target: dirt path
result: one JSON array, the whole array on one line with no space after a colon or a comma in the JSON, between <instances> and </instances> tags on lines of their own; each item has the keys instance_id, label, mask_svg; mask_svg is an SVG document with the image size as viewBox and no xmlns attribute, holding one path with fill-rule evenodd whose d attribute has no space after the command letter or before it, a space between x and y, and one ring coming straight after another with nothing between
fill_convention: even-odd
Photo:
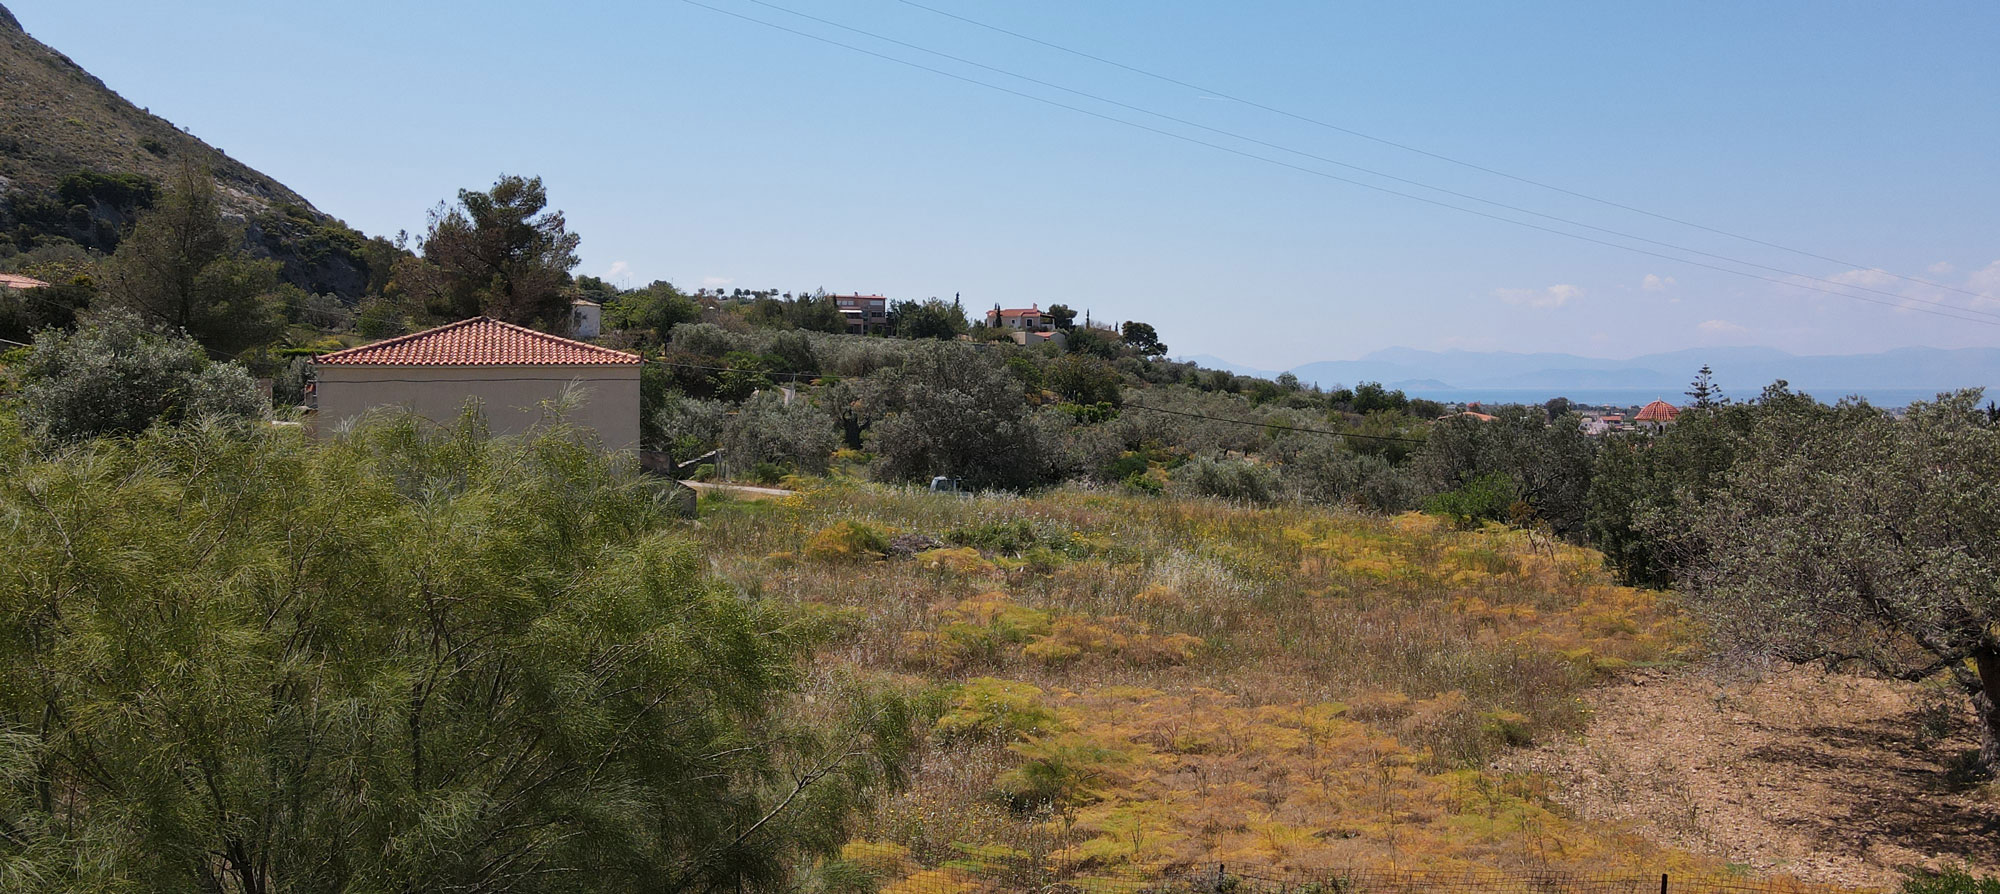
<instances>
[{"instance_id":1,"label":"dirt path","mask_svg":"<svg viewBox=\"0 0 2000 894\"><path fill-rule=\"evenodd\" d=\"M725 494L736 498L749 500L774 499L796 496L798 492L784 489L756 486L688 481L684 480L680 483L700 493L716 493Z\"/></svg>"},{"instance_id":2,"label":"dirt path","mask_svg":"<svg viewBox=\"0 0 2000 894\"><path fill-rule=\"evenodd\" d=\"M1583 817L1629 824L1648 837L1765 872L1781 872L1818 882L1894 886L1903 867L1935 867L1966 861L1989 872L2000 871L2000 790L1966 782L1954 768L1968 749L1976 749L1970 712L1959 698L1941 702L1914 686L1787 668L1755 680L1721 681L1701 673L1642 673L1599 690L1593 697L1594 719L1582 737L1518 753L1504 762L1508 769L1541 772L1558 781L1560 801Z\"/></svg>"}]
</instances>

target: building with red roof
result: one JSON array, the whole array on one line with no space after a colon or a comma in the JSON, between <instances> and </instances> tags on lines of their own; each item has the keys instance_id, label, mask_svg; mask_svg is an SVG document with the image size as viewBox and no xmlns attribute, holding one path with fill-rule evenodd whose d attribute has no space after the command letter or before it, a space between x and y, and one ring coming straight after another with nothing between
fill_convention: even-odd
<instances>
[{"instance_id":1,"label":"building with red roof","mask_svg":"<svg viewBox=\"0 0 2000 894\"><path fill-rule=\"evenodd\" d=\"M1006 309L998 308L987 311L986 318L988 326L1004 327L1011 330L1033 332L1047 331L1053 327L1040 310L1037 303L1027 308Z\"/></svg>"},{"instance_id":2,"label":"building with red roof","mask_svg":"<svg viewBox=\"0 0 2000 894\"><path fill-rule=\"evenodd\" d=\"M1662 400L1656 400L1644 406L1634 418L1635 422L1658 428L1674 422L1681 411L1678 408Z\"/></svg>"},{"instance_id":3,"label":"building with red roof","mask_svg":"<svg viewBox=\"0 0 2000 894\"><path fill-rule=\"evenodd\" d=\"M486 317L479 317L316 357L317 429L332 432L371 412L405 410L437 423L452 422L468 402L478 403L495 435L521 434L545 418L544 405L574 391L582 400L570 409L567 421L595 432L608 450L635 449L639 446L640 418L639 380L642 361L638 355L560 337Z\"/></svg>"}]
</instances>

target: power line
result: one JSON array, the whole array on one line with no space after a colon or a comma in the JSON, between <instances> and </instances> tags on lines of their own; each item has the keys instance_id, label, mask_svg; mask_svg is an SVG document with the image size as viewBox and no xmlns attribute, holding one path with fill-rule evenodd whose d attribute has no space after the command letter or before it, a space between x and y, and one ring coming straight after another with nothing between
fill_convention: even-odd
<instances>
[{"instance_id":1,"label":"power line","mask_svg":"<svg viewBox=\"0 0 2000 894\"><path fill-rule=\"evenodd\" d=\"M1511 173L1346 127L1075 49L910 0L896 0L905 5L1092 61L1312 125L1495 176L1683 226L1851 268L1874 270L1899 279L1980 298L1989 297L1981 293L1920 278L1899 274L1870 265L1840 259L1657 212Z\"/></svg>"},{"instance_id":2,"label":"power line","mask_svg":"<svg viewBox=\"0 0 2000 894\"><path fill-rule=\"evenodd\" d=\"M1535 210L1407 178L1196 122L935 50L795 10L764 0L745 0L750 3L927 54L1171 122L1290 154L1438 193L1568 225L1704 257L1832 285L1940 307L1957 312L1985 316L2000 321L2000 313L1919 298L1711 252Z\"/></svg>"},{"instance_id":3,"label":"power line","mask_svg":"<svg viewBox=\"0 0 2000 894\"><path fill-rule=\"evenodd\" d=\"M1114 123L1330 180L1510 224L1677 263L1796 288L1983 325L2000 326L2000 320L1959 315L1963 313L1988 313L1933 301L1908 297L1799 274L1788 274L1848 288L1888 295L1899 299L1893 302L1730 268L1583 235L1433 199L1299 165L1076 106L892 56L692 0L680 0L689 5L912 68ZM1904 300L1935 305L1958 313L1909 306ZM1747 266L1763 266L1755 263L1725 259ZM1249 137L1234 137L1249 142L1259 142Z\"/></svg>"}]
</instances>

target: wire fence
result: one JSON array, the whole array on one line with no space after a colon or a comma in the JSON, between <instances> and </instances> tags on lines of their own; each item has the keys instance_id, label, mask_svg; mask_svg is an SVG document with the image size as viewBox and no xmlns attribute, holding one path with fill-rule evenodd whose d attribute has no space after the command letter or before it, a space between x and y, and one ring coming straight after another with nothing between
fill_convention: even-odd
<instances>
[{"instance_id":1,"label":"wire fence","mask_svg":"<svg viewBox=\"0 0 2000 894\"><path fill-rule=\"evenodd\" d=\"M1834 894L1852 889L1808 883L1786 877L1760 878L1736 874L1682 875L1636 872L1603 873L1552 869L1488 870L1279 869L1246 865L1214 864L1149 871L1061 866L1015 859L971 855L928 867L905 858L863 862L855 866L862 877L856 888L888 894L1203 894Z\"/></svg>"}]
</instances>

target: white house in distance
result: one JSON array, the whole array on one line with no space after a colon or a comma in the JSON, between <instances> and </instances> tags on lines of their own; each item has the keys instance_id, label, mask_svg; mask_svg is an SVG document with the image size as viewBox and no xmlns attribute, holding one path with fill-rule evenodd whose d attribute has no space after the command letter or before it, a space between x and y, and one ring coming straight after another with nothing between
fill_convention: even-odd
<instances>
[{"instance_id":1,"label":"white house in distance","mask_svg":"<svg viewBox=\"0 0 2000 894\"><path fill-rule=\"evenodd\" d=\"M602 322L602 305L588 300L579 298L572 301L572 330L578 338L591 339L600 337Z\"/></svg>"},{"instance_id":2,"label":"white house in distance","mask_svg":"<svg viewBox=\"0 0 2000 894\"><path fill-rule=\"evenodd\" d=\"M542 402L558 398L573 385L582 391L582 404L572 409L567 421L596 432L607 450L637 450L640 439L640 357L484 317L480 317L321 356L316 359L316 429L328 433L376 408L404 408L435 422L450 423L468 400L479 400L494 435L519 434L543 419Z\"/></svg>"}]
</instances>

